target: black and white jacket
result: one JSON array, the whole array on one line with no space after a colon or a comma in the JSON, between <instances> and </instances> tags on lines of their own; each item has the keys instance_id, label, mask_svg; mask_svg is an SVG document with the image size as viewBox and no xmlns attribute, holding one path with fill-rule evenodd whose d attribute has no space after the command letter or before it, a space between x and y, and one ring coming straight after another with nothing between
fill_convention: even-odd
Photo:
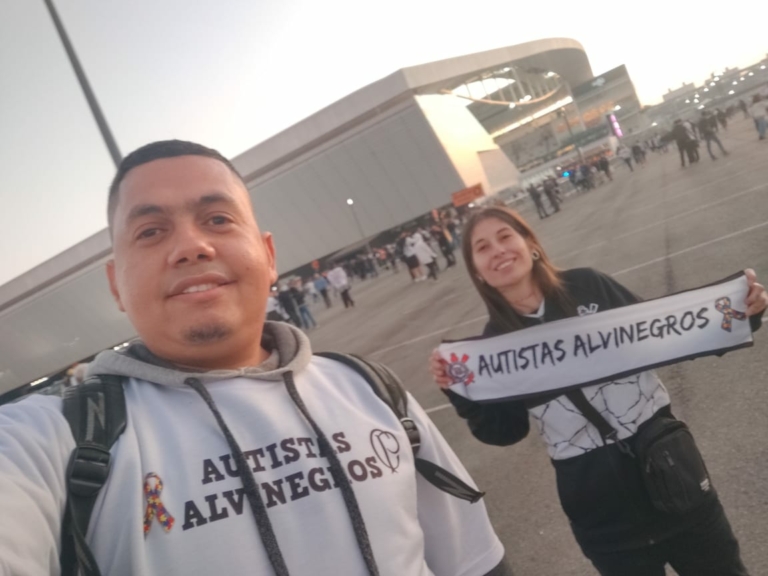
<instances>
[{"instance_id":1,"label":"black and white jacket","mask_svg":"<svg viewBox=\"0 0 768 576\"><path fill-rule=\"evenodd\" d=\"M700 515L697 511L684 517L664 517L651 505L644 488L637 463L620 452L615 444L604 445L599 432L564 395L557 394L528 399L480 405L448 391L447 395L461 417L466 419L474 436L484 443L503 446L514 444L527 436L531 419L535 423L553 461L561 503L571 522L575 536L584 549L614 550L639 546L667 535L697 521ZM671 416L670 397L654 371L645 371L615 381L584 387L586 397L617 431L620 438L633 447L635 435L641 425L658 415ZM588 267L560 272L565 288L581 316L641 302L640 298L608 276ZM553 301L545 300L543 314L539 317L520 316L521 323L527 327L564 318L569 315ZM491 318L482 336L495 336L506 332ZM751 319L753 331L759 327L760 316Z\"/></svg>"}]
</instances>

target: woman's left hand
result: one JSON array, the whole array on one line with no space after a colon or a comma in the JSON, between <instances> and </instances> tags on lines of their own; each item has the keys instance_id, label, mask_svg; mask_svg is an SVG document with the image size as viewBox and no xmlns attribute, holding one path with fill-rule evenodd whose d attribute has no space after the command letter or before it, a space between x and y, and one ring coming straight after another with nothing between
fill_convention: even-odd
<instances>
[{"instance_id":1,"label":"woman's left hand","mask_svg":"<svg viewBox=\"0 0 768 576\"><path fill-rule=\"evenodd\" d=\"M752 269L746 269L745 272L748 282L748 293L744 303L748 306L746 312L747 316L753 316L763 313L768 307L768 293L763 285L757 282L756 277L756 272Z\"/></svg>"}]
</instances>

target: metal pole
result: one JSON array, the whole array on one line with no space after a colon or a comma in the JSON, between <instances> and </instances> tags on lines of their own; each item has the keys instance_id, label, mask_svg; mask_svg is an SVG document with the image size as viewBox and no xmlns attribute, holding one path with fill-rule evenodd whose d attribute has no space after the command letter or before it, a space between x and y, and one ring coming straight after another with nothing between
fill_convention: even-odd
<instances>
[{"instance_id":1,"label":"metal pole","mask_svg":"<svg viewBox=\"0 0 768 576\"><path fill-rule=\"evenodd\" d=\"M567 116L566 107L567 105L562 107L559 111L562 117L565 122L571 138L573 144L573 133ZM582 152L580 146L575 146L579 157L579 161L583 164L584 160Z\"/></svg>"},{"instance_id":2,"label":"metal pole","mask_svg":"<svg viewBox=\"0 0 768 576\"><path fill-rule=\"evenodd\" d=\"M357 215L353 204L349 204L351 210L355 221L362 239L365 241L366 237L362 227ZM366 242L367 253L371 253L370 244Z\"/></svg>"},{"instance_id":3,"label":"metal pole","mask_svg":"<svg viewBox=\"0 0 768 576\"><path fill-rule=\"evenodd\" d=\"M353 204L349 206L351 210L355 221L362 239L366 238L361 225L361 224L357 216L356 211Z\"/></svg>"},{"instance_id":4,"label":"metal pole","mask_svg":"<svg viewBox=\"0 0 768 576\"><path fill-rule=\"evenodd\" d=\"M57 12L53 4L53 0L44 0L75 73L109 152L116 167L120 164L122 157L117 145L84 72Z\"/></svg>"}]
</instances>

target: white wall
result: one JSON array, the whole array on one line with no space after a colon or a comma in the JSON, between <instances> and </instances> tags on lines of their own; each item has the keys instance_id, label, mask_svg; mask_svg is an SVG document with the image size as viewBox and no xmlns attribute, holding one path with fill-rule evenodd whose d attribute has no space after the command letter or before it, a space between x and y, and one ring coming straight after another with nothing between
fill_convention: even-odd
<instances>
[{"instance_id":1,"label":"white wall","mask_svg":"<svg viewBox=\"0 0 768 576\"><path fill-rule=\"evenodd\" d=\"M454 191L481 183L486 194L492 194L506 187L508 182L515 182L519 173L512 163L499 148L485 129L466 107L464 102L452 95L423 95L415 97L448 156L461 177L463 186ZM480 157L480 153L487 153L488 160L486 167ZM485 168L492 168L490 173Z\"/></svg>"},{"instance_id":2,"label":"white wall","mask_svg":"<svg viewBox=\"0 0 768 576\"><path fill-rule=\"evenodd\" d=\"M346 199L351 197L365 235L372 235L400 224L450 201L450 194L463 188L464 184L419 107L411 97L399 106L328 142L268 174L249 186L261 228L274 233L280 271L286 271L333 252L362 239Z\"/></svg>"}]
</instances>

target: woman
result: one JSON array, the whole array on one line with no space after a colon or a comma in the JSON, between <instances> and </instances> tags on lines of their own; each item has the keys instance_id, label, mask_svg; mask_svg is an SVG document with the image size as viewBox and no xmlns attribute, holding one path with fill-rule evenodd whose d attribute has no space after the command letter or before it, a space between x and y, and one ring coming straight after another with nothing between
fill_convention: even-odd
<instances>
[{"instance_id":1,"label":"woman","mask_svg":"<svg viewBox=\"0 0 768 576\"><path fill-rule=\"evenodd\" d=\"M436 281L438 280L438 274L437 257L434 251L430 246L425 239L426 233L417 232L412 235L414 253L421 266L425 266L428 271L428 278L431 278Z\"/></svg>"},{"instance_id":2,"label":"woman","mask_svg":"<svg viewBox=\"0 0 768 576\"><path fill-rule=\"evenodd\" d=\"M402 236L403 240L403 257L412 279L412 281L417 282L424 280L425 278L422 270L420 261L416 253L415 247L417 243L415 237L417 234L410 235L405 231Z\"/></svg>"},{"instance_id":3,"label":"woman","mask_svg":"<svg viewBox=\"0 0 768 576\"><path fill-rule=\"evenodd\" d=\"M430 360L430 370L462 418L466 419L474 436L484 443L505 446L521 441L529 432L529 415L533 418L553 460L561 503L582 550L603 576L663 576L665 563L671 564L681 576L746 576L737 543L714 489L706 493L704 502L686 514L674 515L662 513L654 508L644 486L638 461L621 452L627 448L634 449L638 427L658 417L672 418L668 393L653 372L647 371L609 383L581 389L593 405L599 396L608 412L603 414L609 422L633 433L622 442L603 445L596 430L566 396L556 394L532 399L478 404L449 391L444 362L435 351ZM556 270L532 230L517 213L506 208L492 207L473 213L466 225L461 249L471 277L491 316L482 336L494 336L571 316L582 315L636 303L640 299L613 279L592 269ZM753 331L759 327L762 312L768 305L768 295L748 269L750 288L746 303ZM611 406L631 406L630 410L611 412Z\"/></svg>"}]
</instances>

